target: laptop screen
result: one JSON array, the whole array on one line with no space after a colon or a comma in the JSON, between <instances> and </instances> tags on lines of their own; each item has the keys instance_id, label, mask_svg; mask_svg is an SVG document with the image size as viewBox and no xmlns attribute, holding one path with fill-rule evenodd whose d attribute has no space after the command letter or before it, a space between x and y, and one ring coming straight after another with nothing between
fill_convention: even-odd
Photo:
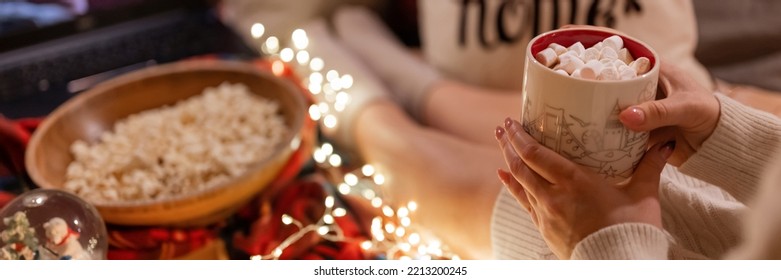
<instances>
[{"instance_id":1,"label":"laptop screen","mask_svg":"<svg viewBox=\"0 0 781 280\"><path fill-rule=\"evenodd\" d=\"M194 6L205 1L183 0L44 0L0 0L0 52L34 44L134 19L152 14L164 12L185 6Z\"/></svg>"},{"instance_id":2,"label":"laptop screen","mask_svg":"<svg viewBox=\"0 0 781 280\"><path fill-rule=\"evenodd\" d=\"M223 25L216 16L215 0L0 0L0 114L10 118L45 115L74 95L112 77L152 65L166 63L206 54L233 55L254 57L257 53L247 46L230 30Z\"/></svg>"}]
</instances>

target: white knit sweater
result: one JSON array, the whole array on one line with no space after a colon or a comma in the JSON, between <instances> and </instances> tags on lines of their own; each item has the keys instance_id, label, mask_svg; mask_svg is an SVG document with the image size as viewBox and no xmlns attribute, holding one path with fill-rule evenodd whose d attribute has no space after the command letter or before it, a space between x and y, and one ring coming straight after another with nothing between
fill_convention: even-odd
<instances>
[{"instance_id":1,"label":"white knit sweater","mask_svg":"<svg viewBox=\"0 0 781 280\"><path fill-rule=\"evenodd\" d=\"M740 219L746 210L746 206L756 193L764 170L769 166L781 169L781 161L771 164L774 152L781 142L781 121L773 116L744 106L726 97L717 95L721 105L721 114L719 122L711 137L704 142L700 150L679 168L668 166L663 171L659 189L664 230L645 224L621 224L608 227L589 235L577 245L572 255L573 259L711 259L728 257L741 258L769 258L774 254L781 254L778 250L768 252L769 243L781 249L781 242L771 243L781 231L781 217L776 224L766 225L768 216L773 217L781 202L781 187L776 186L781 180L767 179L762 188L767 188L769 195L776 194L775 199L770 199L760 207L753 207L751 231L742 232ZM492 223L492 236L495 256L500 259L555 259L527 214L507 191L503 190L496 203ZM743 235L756 237L740 244ZM769 208L767 213L760 213L761 208ZM736 248L740 248L729 255L725 254Z\"/></svg>"}]
</instances>

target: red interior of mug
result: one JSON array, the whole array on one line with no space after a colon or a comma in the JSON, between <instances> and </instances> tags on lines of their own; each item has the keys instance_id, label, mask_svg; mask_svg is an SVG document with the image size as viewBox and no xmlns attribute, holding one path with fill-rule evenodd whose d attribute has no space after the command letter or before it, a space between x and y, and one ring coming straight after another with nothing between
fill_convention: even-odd
<instances>
[{"instance_id":1,"label":"red interior of mug","mask_svg":"<svg viewBox=\"0 0 781 280\"><path fill-rule=\"evenodd\" d=\"M586 49L611 36L616 35L620 36L624 42L624 46L634 58L645 57L649 59L651 64L652 69L655 65L655 58L650 50L642 44L633 39L620 34L616 34L605 31L593 29L562 29L550 32L537 37L532 43L531 50L532 54L536 54L548 47L552 43L556 43L568 47L577 42L581 42Z\"/></svg>"}]
</instances>

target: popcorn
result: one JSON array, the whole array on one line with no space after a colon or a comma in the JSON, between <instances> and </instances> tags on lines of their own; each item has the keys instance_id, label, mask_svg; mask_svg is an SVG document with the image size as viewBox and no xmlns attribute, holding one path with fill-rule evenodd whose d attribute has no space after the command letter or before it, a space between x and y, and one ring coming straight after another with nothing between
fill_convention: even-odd
<instances>
[{"instance_id":1,"label":"popcorn","mask_svg":"<svg viewBox=\"0 0 781 280\"><path fill-rule=\"evenodd\" d=\"M115 124L113 132L106 132L100 137L101 142L90 145L82 141L76 141L70 147L75 160L67 167L64 188L91 202L142 201L162 199L208 188L242 174L253 164L267 158L283 140L288 129L285 124L277 103L252 94L245 85L224 83L217 87L205 89L202 94L181 101L172 106L158 108L131 115Z\"/></svg>"},{"instance_id":2,"label":"popcorn","mask_svg":"<svg viewBox=\"0 0 781 280\"><path fill-rule=\"evenodd\" d=\"M613 35L589 48L585 48L581 42L577 42L566 48L556 43L552 43L545 49L537 53L534 58L547 67L553 69L556 73L573 77L592 80L622 80L633 79L650 71L651 64L649 58L643 57L635 59L624 46L623 39L617 35Z\"/></svg>"}]
</instances>

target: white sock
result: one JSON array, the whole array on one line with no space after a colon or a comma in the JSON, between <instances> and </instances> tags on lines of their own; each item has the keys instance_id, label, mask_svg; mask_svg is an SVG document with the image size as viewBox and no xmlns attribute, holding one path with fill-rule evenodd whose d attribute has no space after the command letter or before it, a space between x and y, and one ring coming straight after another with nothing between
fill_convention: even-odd
<instances>
[{"instance_id":1,"label":"white sock","mask_svg":"<svg viewBox=\"0 0 781 280\"><path fill-rule=\"evenodd\" d=\"M399 41L376 15L368 9L360 7L348 7L337 10L334 22L337 33L347 46L379 75L391 89L395 97L410 114L420 121L424 121L422 115L429 89L434 83L441 79L441 75L432 67L410 53Z\"/></svg>"},{"instance_id":2,"label":"white sock","mask_svg":"<svg viewBox=\"0 0 781 280\"><path fill-rule=\"evenodd\" d=\"M323 20L316 20L308 24L303 28L306 32L309 40L308 50L312 58L317 57L321 58L325 64L321 74L325 77L329 70L337 70L340 76L348 74L354 78L351 88L342 90L350 95L350 99L343 111L334 114L337 118L337 125L333 130L323 126L323 133L330 138L339 146L347 149L356 150L354 127L360 112L371 102L388 98L390 95L380 80L358 58L353 56L330 31L327 23ZM324 93L320 93L317 100L322 101ZM331 102L331 113L336 110Z\"/></svg>"}]
</instances>

